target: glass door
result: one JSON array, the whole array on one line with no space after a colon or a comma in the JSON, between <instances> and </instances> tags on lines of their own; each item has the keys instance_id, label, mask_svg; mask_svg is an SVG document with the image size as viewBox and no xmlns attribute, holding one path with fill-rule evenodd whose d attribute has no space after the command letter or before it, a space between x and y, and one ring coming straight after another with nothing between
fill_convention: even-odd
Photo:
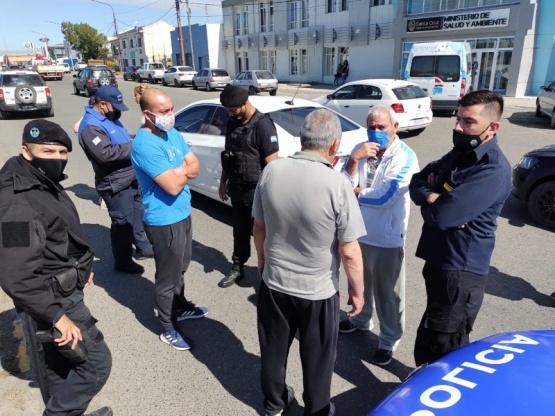
<instances>
[{"instance_id":1,"label":"glass door","mask_svg":"<svg viewBox=\"0 0 555 416\"><path fill-rule=\"evenodd\" d=\"M477 82L477 89L479 90L484 89L491 90L493 86L494 63L495 51L480 51L478 58L478 69L477 78L475 82Z\"/></svg>"},{"instance_id":2,"label":"glass door","mask_svg":"<svg viewBox=\"0 0 555 416\"><path fill-rule=\"evenodd\" d=\"M512 50L499 50L497 54L494 83L493 87L493 91L503 95L505 94L509 76L509 70L511 62L512 54Z\"/></svg>"}]
</instances>

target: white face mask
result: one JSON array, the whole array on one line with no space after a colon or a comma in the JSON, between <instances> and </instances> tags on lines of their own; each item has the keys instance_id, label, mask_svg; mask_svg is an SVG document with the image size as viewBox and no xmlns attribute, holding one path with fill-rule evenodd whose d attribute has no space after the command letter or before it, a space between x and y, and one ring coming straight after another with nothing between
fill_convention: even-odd
<instances>
[{"instance_id":1,"label":"white face mask","mask_svg":"<svg viewBox=\"0 0 555 416\"><path fill-rule=\"evenodd\" d=\"M140 123L142 127L146 122L146 119L144 115L142 115L141 118Z\"/></svg>"},{"instance_id":2,"label":"white face mask","mask_svg":"<svg viewBox=\"0 0 555 416\"><path fill-rule=\"evenodd\" d=\"M167 131L165 132L171 131L175 124L175 115L173 114L165 116L157 114L155 114L147 110L151 115L155 116L155 122L152 123L155 127L162 131Z\"/></svg>"}]
</instances>

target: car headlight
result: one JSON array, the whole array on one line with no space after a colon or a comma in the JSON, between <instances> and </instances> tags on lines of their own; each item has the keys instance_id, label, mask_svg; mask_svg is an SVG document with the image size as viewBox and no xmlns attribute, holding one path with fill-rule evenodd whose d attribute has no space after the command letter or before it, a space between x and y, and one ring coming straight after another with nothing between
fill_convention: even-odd
<instances>
[{"instance_id":1,"label":"car headlight","mask_svg":"<svg viewBox=\"0 0 555 416\"><path fill-rule=\"evenodd\" d=\"M532 168L532 167L538 163L538 159L534 157L526 156L522 157L517 166L523 169L527 170Z\"/></svg>"}]
</instances>

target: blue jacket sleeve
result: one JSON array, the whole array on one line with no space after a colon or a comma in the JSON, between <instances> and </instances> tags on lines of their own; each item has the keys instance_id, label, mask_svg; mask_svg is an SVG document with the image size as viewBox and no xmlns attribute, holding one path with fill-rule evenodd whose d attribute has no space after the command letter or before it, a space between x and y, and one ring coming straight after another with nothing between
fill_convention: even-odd
<instances>
[{"instance_id":1,"label":"blue jacket sleeve","mask_svg":"<svg viewBox=\"0 0 555 416\"><path fill-rule=\"evenodd\" d=\"M102 128L92 125L86 125L81 133L80 142L88 156L98 163L101 164L117 164L130 159L132 141L125 143L117 144L113 144Z\"/></svg>"}]
</instances>

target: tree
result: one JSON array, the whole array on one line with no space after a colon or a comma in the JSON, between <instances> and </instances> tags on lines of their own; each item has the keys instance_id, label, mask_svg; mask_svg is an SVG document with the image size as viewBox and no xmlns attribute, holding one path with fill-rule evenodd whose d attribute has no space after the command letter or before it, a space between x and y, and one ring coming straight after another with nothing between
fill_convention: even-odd
<instances>
[{"instance_id":1,"label":"tree","mask_svg":"<svg viewBox=\"0 0 555 416\"><path fill-rule=\"evenodd\" d=\"M80 52L84 61L88 61L90 59L102 59L106 57L106 48L107 39L105 35L98 33L98 31L86 23L81 23L75 24L63 21L61 25L61 30L66 40L72 45L73 49Z\"/></svg>"}]
</instances>

